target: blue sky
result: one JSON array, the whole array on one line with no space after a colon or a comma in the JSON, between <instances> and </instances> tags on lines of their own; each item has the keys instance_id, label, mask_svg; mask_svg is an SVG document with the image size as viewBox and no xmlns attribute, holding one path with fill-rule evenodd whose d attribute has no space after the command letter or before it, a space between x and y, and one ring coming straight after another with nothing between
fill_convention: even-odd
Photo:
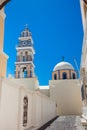
<instances>
[{"instance_id":1,"label":"blue sky","mask_svg":"<svg viewBox=\"0 0 87 130\"><path fill-rule=\"evenodd\" d=\"M6 6L5 11L7 16L5 22L5 31L4 46L4 50L9 56L7 71L7 74L12 73L10 74L14 74L15 67L14 63L16 60L16 50L15 48L18 43L18 36L19 38L21 32L24 28L26 23L27 25L28 23L30 31L32 32L32 36L34 41L34 48L36 52L34 62L35 66L35 71L36 75L39 79L40 85L47 85L52 76L52 72L55 65L59 62L61 62L62 58L60 57L64 56L66 61L70 62L73 66L77 69L72 57L76 57L77 62L80 68L80 65L81 55L83 36L83 30L81 17L80 6L80 0L67 0L65 1L59 0L12 0Z\"/></svg>"}]
</instances>

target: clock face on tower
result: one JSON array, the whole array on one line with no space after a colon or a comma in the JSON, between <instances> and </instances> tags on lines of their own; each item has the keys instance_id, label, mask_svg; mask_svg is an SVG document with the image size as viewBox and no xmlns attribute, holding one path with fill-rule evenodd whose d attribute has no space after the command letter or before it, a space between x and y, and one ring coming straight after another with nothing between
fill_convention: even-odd
<instances>
[{"instance_id":1,"label":"clock face on tower","mask_svg":"<svg viewBox=\"0 0 87 130\"><path fill-rule=\"evenodd\" d=\"M31 40L23 40L25 41L21 41L19 42L19 46L23 47L24 46L32 46L32 44Z\"/></svg>"},{"instance_id":2,"label":"clock face on tower","mask_svg":"<svg viewBox=\"0 0 87 130\"><path fill-rule=\"evenodd\" d=\"M26 46L27 45L27 41L23 41L23 46Z\"/></svg>"}]
</instances>

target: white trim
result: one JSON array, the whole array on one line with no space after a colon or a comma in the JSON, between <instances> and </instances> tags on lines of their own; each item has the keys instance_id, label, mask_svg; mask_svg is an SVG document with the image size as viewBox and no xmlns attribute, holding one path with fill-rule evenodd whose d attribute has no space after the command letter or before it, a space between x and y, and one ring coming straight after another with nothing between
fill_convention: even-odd
<instances>
[{"instance_id":1,"label":"white trim","mask_svg":"<svg viewBox=\"0 0 87 130\"><path fill-rule=\"evenodd\" d=\"M32 40L31 36L27 36L29 37L19 37L18 39L22 41L23 39L23 41L26 40L30 40L28 39Z\"/></svg>"},{"instance_id":2,"label":"white trim","mask_svg":"<svg viewBox=\"0 0 87 130\"><path fill-rule=\"evenodd\" d=\"M0 54L4 55L6 58L7 59L10 57L2 51L0 51Z\"/></svg>"},{"instance_id":3,"label":"white trim","mask_svg":"<svg viewBox=\"0 0 87 130\"><path fill-rule=\"evenodd\" d=\"M29 46L30 47L16 47L16 50L24 50L31 49L34 55L35 53L35 49L34 51L33 47Z\"/></svg>"},{"instance_id":4,"label":"white trim","mask_svg":"<svg viewBox=\"0 0 87 130\"><path fill-rule=\"evenodd\" d=\"M15 62L15 64L32 64L34 68L35 66L32 61L25 61L23 62Z\"/></svg>"},{"instance_id":5,"label":"white trim","mask_svg":"<svg viewBox=\"0 0 87 130\"><path fill-rule=\"evenodd\" d=\"M6 13L5 15L3 8L1 11L0 9L0 14L3 18L4 20L6 17Z\"/></svg>"}]
</instances>

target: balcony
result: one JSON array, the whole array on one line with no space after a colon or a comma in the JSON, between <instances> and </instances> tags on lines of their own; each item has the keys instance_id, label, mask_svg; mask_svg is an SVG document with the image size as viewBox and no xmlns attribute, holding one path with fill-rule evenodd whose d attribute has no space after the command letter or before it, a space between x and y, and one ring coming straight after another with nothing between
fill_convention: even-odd
<instances>
[{"instance_id":1,"label":"balcony","mask_svg":"<svg viewBox=\"0 0 87 130\"><path fill-rule=\"evenodd\" d=\"M22 58L18 56L16 60L16 62L26 62L30 61L28 62L32 61L33 63L33 57L27 56L28 57L23 56Z\"/></svg>"}]
</instances>

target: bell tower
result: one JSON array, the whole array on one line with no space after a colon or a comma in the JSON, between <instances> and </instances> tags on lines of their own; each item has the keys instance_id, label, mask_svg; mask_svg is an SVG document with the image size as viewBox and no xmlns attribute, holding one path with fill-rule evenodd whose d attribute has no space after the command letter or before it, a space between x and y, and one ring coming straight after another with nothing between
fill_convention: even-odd
<instances>
[{"instance_id":1,"label":"bell tower","mask_svg":"<svg viewBox=\"0 0 87 130\"><path fill-rule=\"evenodd\" d=\"M35 52L33 46L33 44L32 35L27 26L26 26L24 30L25 31L22 31L20 36L19 38L19 42L17 48L16 46L17 54L17 58L15 64L16 68L15 73L15 78L31 78L35 77L34 72L34 67L35 67L33 62L34 60L34 56Z\"/></svg>"}]
</instances>

